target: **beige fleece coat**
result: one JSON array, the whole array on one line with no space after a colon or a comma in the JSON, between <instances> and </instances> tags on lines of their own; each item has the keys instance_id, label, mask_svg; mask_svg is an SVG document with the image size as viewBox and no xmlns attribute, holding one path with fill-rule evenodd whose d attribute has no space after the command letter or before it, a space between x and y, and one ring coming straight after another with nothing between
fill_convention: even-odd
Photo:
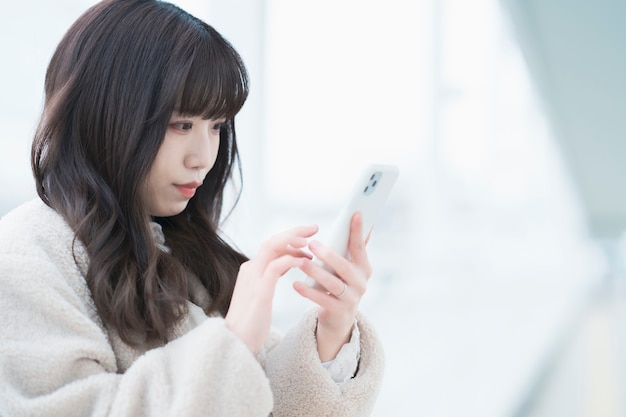
<instances>
[{"instance_id":1,"label":"beige fleece coat","mask_svg":"<svg viewBox=\"0 0 626 417\"><path fill-rule=\"evenodd\" d=\"M117 417L158 416L192 417L201 416L274 416L364 416L370 413L381 383L383 368L383 352L374 331L366 318L359 316L361 355L357 376L344 384L335 384L320 363L315 344L315 314L309 314L283 338L273 332L259 355L255 357L237 337L227 329L221 317L206 318L200 308L190 303L190 313L175 331L175 339L164 346L152 348L134 349L123 343L115 332L103 326L98 316L84 278L87 257L81 246L77 245L78 266L71 252L73 233L59 215L37 199L19 207L0 220L0 417L42 416L113 416Z\"/></svg>"}]
</instances>

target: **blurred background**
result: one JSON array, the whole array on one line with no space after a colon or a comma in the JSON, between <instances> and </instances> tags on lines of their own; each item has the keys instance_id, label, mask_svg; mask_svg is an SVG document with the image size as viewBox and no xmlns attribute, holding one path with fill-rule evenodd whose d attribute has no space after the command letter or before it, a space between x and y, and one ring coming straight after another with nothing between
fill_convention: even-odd
<instances>
[{"instance_id":1,"label":"blurred background","mask_svg":"<svg viewBox=\"0 0 626 417\"><path fill-rule=\"evenodd\" d=\"M326 231L361 168L369 162L392 163L400 167L400 178L368 245L374 272L361 309L374 322L384 342L387 358L386 376L373 416L484 417L626 416L626 315L624 267L626 212L626 144L624 140L626 100L626 3L616 0L577 1L559 0L319 0L313 3L282 0L183 0L174 2L213 25L240 51L250 71L252 94L237 120L244 178L241 200L224 225L224 233L251 257L265 238L292 225L315 222ZM55 46L74 19L95 2L91 0L0 0L0 215L36 195L29 167L29 145L41 110L44 72ZM279 284L275 304L275 326L286 332L312 304L299 299L290 284L300 276L291 272Z\"/></svg>"}]
</instances>

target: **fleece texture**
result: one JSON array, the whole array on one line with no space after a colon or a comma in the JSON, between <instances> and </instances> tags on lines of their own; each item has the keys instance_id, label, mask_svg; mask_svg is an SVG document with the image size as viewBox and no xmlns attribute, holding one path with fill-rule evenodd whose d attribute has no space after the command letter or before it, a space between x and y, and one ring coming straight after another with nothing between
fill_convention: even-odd
<instances>
[{"instance_id":1,"label":"fleece texture","mask_svg":"<svg viewBox=\"0 0 626 417\"><path fill-rule=\"evenodd\" d=\"M317 355L315 336L316 317L314 311L306 314L301 323L283 337L273 330L262 350L256 356L226 327L222 317L206 317L201 309L190 302L190 312L174 331L172 341L162 346L131 347L124 343L114 331L104 326L99 318L84 277L89 258L78 241L73 247L73 232L59 215L38 199L17 208L0 220L0 417L78 416L175 416L179 417L212 416L280 417L293 416L369 416L381 384L384 364L381 344L368 320L359 314L361 356L356 377L337 385L322 366Z\"/></svg>"}]
</instances>

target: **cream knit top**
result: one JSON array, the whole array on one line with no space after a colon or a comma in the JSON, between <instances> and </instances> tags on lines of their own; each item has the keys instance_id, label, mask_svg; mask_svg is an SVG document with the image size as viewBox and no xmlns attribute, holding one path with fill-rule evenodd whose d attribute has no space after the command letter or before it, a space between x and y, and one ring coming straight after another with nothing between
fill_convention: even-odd
<instances>
[{"instance_id":1,"label":"cream knit top","mask_svg":"<svg viewBox=\"0 0 626 417\"><path fill-rule=\"evenodd\" d=\"M360 355L356 375L340 385L334 382L329 372L320 363L315 343L316 312L307 313L300 323L283 337L272 331L263 349L255 356L226 326L222 317L206 317L200 307L202 295L189 302L189 314L173 331L172 340L163 346L142 346L138 349L125 344L114 331L105 327L97 315L84 275L89 260L80 244L75 245L75 259L72 253L73 232L59 215L37 199L17 208L0 220L0 417L41 416L177 416L275 416L365 416L370 413L382 382L383 366L383 351L374 330L365 316L358 315Z\"/></svg>"}]
</instances>

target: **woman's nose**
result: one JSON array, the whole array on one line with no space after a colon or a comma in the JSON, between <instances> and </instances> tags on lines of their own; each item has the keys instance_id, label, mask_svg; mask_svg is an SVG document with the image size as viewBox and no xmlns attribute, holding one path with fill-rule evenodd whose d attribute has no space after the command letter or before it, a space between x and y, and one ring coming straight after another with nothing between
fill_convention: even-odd
<instances>
[{"instance_id":1,"label":"woman's nose","mask_svg":"<svg viewBox=\"0 0 626 417\"><path fill-rule=\"evenodd\" d=\"M187 155L185 159L185 164L187 168L196 169L209 169L214 159L212 153L211 138L209 132L201 131L195 135L192 141Z\"/></svg>"}]
</instances>

